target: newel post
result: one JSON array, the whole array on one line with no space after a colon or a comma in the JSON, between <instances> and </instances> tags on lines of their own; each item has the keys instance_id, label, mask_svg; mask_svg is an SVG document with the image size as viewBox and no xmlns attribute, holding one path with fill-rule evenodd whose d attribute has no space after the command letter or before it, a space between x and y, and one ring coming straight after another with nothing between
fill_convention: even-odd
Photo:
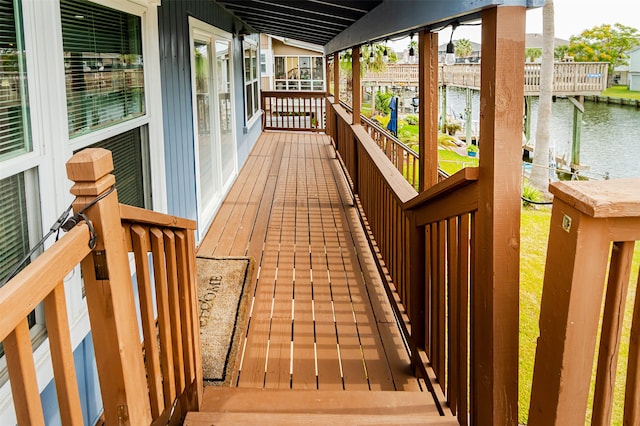
<instances>
[{"instance_id":1,"label":"newel post","mask_svg":"<svg viewBox=\"0 0 640 426\"><path fill-rule=\"evenodd\" d=\"M121 225L117 191L112 191L87 209L84 213L94 226L97 239L93 255L86 258L81 264L95 351L106 424L130 424L134 425L151 424L150 406L140 342L127 250ZM105 194L115 185L115 178L111 173L114 169L111 152L98 148L91 148L74 155L66 164L68 178L74 182L70 192L76 196L73 206L75 214L100 196Z\"/></svg>"}]
</instances>

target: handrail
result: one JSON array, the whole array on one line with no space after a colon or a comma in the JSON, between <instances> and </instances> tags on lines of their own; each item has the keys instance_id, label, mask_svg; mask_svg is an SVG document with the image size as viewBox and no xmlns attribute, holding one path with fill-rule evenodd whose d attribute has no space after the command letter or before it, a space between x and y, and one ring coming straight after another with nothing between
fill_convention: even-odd
<instances>
[{"instance_id":1,"label":"handrail","mask_svg":"<svg viewBox=\"0 0 640 426\"><path fill-rule=\"evenodd\" d=\"M299 130L319 132L324 131L326 126L325 98L326 92L310 91L261 91L261 104L264 111L263 120L263 126L265 130Z\"/></svg>"},{"instance_id":2,"label":"handrail","mask_svg":"<svg viewBox=\"0 0 640 426\"><path fill-rule=\"evenodd\" d=\"M387 157L396 167L408 182L417 190L419 185L418 178L419 153L401 141L388 130L383 128L373 120L361 114L361 123ZM438 166L438 178L441 181L449 177L447 173ZM339 105L347 112L352 113L352 108L341 100Z\"/></svg>"},{"instance_id":3,"label":"handrail","mask_svg":"<svg viewBox=\"0 0 640 426\"><path fill-rule=\"evenodd\" d=\"M118 204L111 153L103 149L90 148L75 154L67 163L67 175L74 183L71 191L76 197L73 207L76 214L81 211L87 217L45 251L0 289L0 338L3 342L18 424L44 424L27 316L39 303L43 302L56 389L62 424L76 424L82 421L82 410L73 361L73 356L65 298L65 277L80 263L91 329L106 424L173 424L181 421L189 410L198 410L202 396L202 379L195 258L194 221ZM133 252L138 293L134 295L128 252ZM139 307L142 330L138 326L136 303Z\"/></svg>"},{"instance_id":4,"label":"handrail","mask_svg":"<svg viewBox=\"0 0 640 426\"><path fill-rule=\"evenodd\" d=\"M328 99L328 134L332 137L346 173L366 230L391 302L406 338L410 343L413 367L424 378L434 395L442 413L451 413L457 416L461 424L467 424L468 405L467 392L470 383L480 380L475 369L469 370L472 376L467 376L469 354L474 352L466 345L469 334L473 345L480 327L469 327L470 288L474 275L476 230L475 213L478 208L479 168L466 168L419 195L392 163L363 126L351 125L351 116L342 105L334 105ZM474 403L489 403L491 395L473 395Z\"/></svg>"},{"instance_id":5,"label":"handrail","mask_svg":"<svg viewBox=\"0 0 640 426\"><path fill-rule=\"evenodd\" d=\"M640 285L640 278L630 277L635 242L640 241L640 179L618 179L606 181L592 181L558 182L551 184L550 191L554 194L540 315L540 334L537 345L528 423L532 425L584 424L592 381L594 357L597 361L591 420L593 424L611 424L619 353L624 342L623 325L627 320L631 322L624 403L623 419L616 419L616 423L640 424L640 344L637 338L640 333L640 291L636 291L634 301L627 298L631 278L636 280L636 286ZM632 320L625 315L627 301L635 304ZM596 335L600 335L600 345L596 347Z\"/></svg>"}]
</instances>

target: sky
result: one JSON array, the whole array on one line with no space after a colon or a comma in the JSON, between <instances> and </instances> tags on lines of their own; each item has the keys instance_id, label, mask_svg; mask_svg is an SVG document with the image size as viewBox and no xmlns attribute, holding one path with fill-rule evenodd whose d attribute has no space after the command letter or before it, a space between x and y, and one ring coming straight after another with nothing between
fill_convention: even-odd
<instances>
[{"instance_id":1,"label":"sky","mask_svg":"<svg viewBox=\"0 0 640 426\"><path fill-rule=\"evenodd\" d=\"M568 40L573 35L578 35L583 31L604 24L612 24L619 23L636 28L640 31L640 13L638 13L638 0L554 0L555 37ZM542 8L538 8L527 11L526 33L542 33ZM456 29L453 39L466 38L477 43L481 42L481 31L479 26L461 26ZM450 36L450 29L446 28L439 33L439 40L441 44L447 42ZM406 41L391 43L395 50L403 50L406 46Z\"/></svg>"}]
</instances>

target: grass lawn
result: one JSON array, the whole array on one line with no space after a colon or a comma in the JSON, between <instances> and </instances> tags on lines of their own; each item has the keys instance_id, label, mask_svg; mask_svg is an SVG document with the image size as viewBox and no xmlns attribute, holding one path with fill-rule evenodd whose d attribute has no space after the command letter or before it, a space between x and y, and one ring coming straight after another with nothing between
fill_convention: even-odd
<instances>
[{"instance_id":1,"label":"grass lawn","mask_svg":"<svg viewBox=\"0 0 640 426\"><path fill-rule=\"evenodd\" d=\"M531 384L535 357L536 340L539 334L539 314L550 219L550 209L546 208L538 210L523 209L521 219L520 295L520 338L519 361L519 424L526 424L529 406ZM635 295L635 288L631 287L637 279L640 262L640 246L637 245L634 254L633 268L631 274L631 284L628 295L625 316L618 369L612 424L617 425L622 425L624 393L624 382L626 375L626 362L633 306ZM588 417L590 422L590 407Z\"/></svg>"},{"instance_id":2,"label":"grass lawn","mask_svg":"<svg viewBox=\"0 0 640 426\"><path fill-rule=\"evenodd\" d=\"M478 167L478 157L469 157L460 155L456 152L447 150L440 149L438 152L439 165L445 172L451 175L462 169L464 167Z\"/></svg>"},{"instance_id":3,"label":"grass lawn","mask_svg":"<svg viewBox=\"0 0 640 426\"><path fill-rule=\"evenodd\" d=\"M619 98L632 99L640 99L640 91L632 91L628 90L627 86L613 86L604 90L601 94L603 96L615 97Z\"/></svg>"}]
</instances>

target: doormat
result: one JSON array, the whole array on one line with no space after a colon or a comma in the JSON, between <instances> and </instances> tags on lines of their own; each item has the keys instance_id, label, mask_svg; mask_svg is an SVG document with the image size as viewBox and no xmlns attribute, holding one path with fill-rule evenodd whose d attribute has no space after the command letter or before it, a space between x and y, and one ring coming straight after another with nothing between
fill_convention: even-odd
<instances>
[{"instance_id":1,"label":"doormat","mask_svg":"<svg viewBox=\"0 0 640 426\"><path fill-rule=\"evenodd\" d=\"M203 378L206 385L222 385L229 384L237 358L238 349L245 325L249 298L248 280L252 277L252 258L242 257L208 258L199 256L196 261L198 274L198 296L200 308L200 326L203 373Z\"/></svg>"}]
</instances>

